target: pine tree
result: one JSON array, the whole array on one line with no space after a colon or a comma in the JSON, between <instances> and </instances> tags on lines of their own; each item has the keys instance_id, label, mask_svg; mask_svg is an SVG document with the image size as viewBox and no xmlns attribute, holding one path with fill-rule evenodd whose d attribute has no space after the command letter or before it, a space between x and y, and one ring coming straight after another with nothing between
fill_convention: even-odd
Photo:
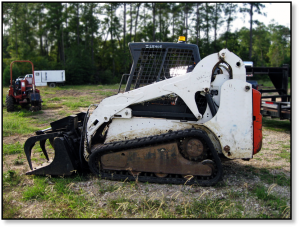
<instances>
[{"instance_id":1,"label":"pine tree","mask_svg":"<svg viewBox=\"0 0 300 228\"><path fill-rule=\"evenodd\" d=\"M253 17L254 13L265 15L265 13L262 13L261 9L265 7L265 5L260 3L254 3L250 2L252 3L243 3L244 8L240 8L240 12L245 13L249 13L250 17L250 33L249 50L249 60L253 59L252 58L252 48L253 30L253 23L256 23L257 25L258 21L257 20L253 20Z\"/></svg>"},{"instance_id":2,"label":"pine tree","mask_svg":"<svg viewBox=\"0 0 300 228\"><path fill-rule=\"evenodd\" d=\"M228 41L228 37L230 32L230 28L232 23L236 18L237 9L238 5L234 3L225 3L224 13L227 18L225 19L226 21L226 34L225 32L226 47L227 49Z\"/></svg>"}]
</instances>

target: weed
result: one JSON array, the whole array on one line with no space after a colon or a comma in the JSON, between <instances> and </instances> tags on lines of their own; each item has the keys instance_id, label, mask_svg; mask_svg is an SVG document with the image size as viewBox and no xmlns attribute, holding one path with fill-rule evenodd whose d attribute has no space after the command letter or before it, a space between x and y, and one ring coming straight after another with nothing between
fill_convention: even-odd
<instances>
[{"instance_id":1,"label":"weed","mask_svg":"<svg viewBox=\"0 0 300 228\"><path fill-rule=\"evenodd\" d=\"M21 179L20 175L17 172L13 170L8 170L8 171L3 173L3 184L4 186L8 186L12 187L18 185L20 183Z\"/></svg>"},{"instance_id":2,"label":"weed","mask_svg":"<svg viewBox=\"0 0 300 228\"><path fill-rule=\"evenodd\" d=\"M26 188L23 193L23 200L24 200L41 199L45 200L50 197L46 194L46 189L47 185L45 181L45 178L38 177L34 177L34 185Z\"/></svg>"},{"instance_id":3,"label":"weed","mask_svg":"<svg viewBox=\"0 0 300 228\"><path fill-rule=\"evenodd\" d=\"M258 199L263 201L265 205L271 208L273 209L271 210L277 210L280 212L278 213L282 215L287 218L286 209L288 206L287 207L286 199L273 195L270 193L273 187L275 186L271 185L269 189L266 189L266 187L258 185L254 190L254 192Z\"/></svg>"},{"instance_id":4,"label":"weed","mask_svg":"<svg viewBox=\"0 0 300 228\"><path fill-rule=\"evenodd\" d=\"M204 200L194 200L194 201L183 206L177 206L176 208L176 212L183 215L183 217L188 218L211 218L209 219L216 218L214 219L223 218L242 218L244 217L242 213L240 212L245 209L244 208L239 202L232 202L231 200L225 199L224 200L220 199L208 199Z\"/></svg>"},{"instance_id":5,"label":"weed","mask_svg":"<svg viewBox=\"0 0 300 228\"><path fill-rule=\"evenodd\" d=\"M2 202L3 210L3 219L7 219L16 218L16 217L19 213L19 211L21 208L21 206L17 206L13 203L12 202L16 199L12 196L6 196L8 197L3 197L3 204Z\"/></svg>"},{"instance_id":6,"label":"weed","mask_svg":"<svg viewBox=\"0 0 300 228\"><path fill-rule=\"evenodd\" d=\"M279 154L276 154L282 158L289 160L290 160L290 152L286 150L282 150Z\"/></svg>"},{"instance_id":7,"label":"weed","mask_svg":"<svg viewBox=\"0 0 300 228\"><path fill-rule=\"evenodd\" d=\"M37 123L36 119L31 118L29 119L25 117L31 117L23 112L22 116L20 113L20 116L17 112L11 113L3 112L3 123L2 127L3 131L3 135L4 137L9 136L16 134L30 134L36 131L41 129L33 125Z\"/></svg>"},{"instance_id":8,"label":"weed","mask_svg":"<svg viewBox=\"0 0 300 228\"><path fill-rule=\"evenodd\" d=\"M285 145L287 144L283 144L282 147L282 148L289 149L291 148L291 145L289 144Z\"/></svg>"},{"instance_id":9,"label":"weed","mask_svg":"<svg viewBox=\"0 0 300 228\"><path fill-rule=\"evenodd\" d=\"M14 160L13 164L16 165L23 165L24 163L24 159L23 159L18 158Z\"/></svg>"},{"instance_id":10,"label":"weed","mask_svg":"<svg viewBox=\"0 0 300 228\"><path fill-rule=\"evenodd\" d=\"M24 149L23 150L23 145L20 144L20 142L16 142L18 143L10 144L3 143L3 154L5 155L18 154L23 153Z\"/></svg>"}]
</instances>

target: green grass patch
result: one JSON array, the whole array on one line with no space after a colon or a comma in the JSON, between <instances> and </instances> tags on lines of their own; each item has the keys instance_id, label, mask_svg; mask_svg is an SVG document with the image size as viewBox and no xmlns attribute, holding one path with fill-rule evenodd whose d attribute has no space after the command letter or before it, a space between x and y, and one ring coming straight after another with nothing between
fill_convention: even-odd
<instances>
[{"instance_id":1,"label":"green grass patch","mask_svg":"<svg viewBox=\"0 0 300 228\"><path fill-rule=\"evenodd\" d=\"M276 154L282 158L289 160L290 160L290 152L286 150L283 149L279 154Z\"/></svg>"},{"instance_id":2,"label":"green grass patch","mask_svg":"<svg viewBox=\"0 0 300 228\"><path fill-rule=\"evenodd\" d=\"M18 143L10 144L3 143L3 155L19 154L24 152L23 145L20 144L20 142L16 142Z\"/></svg>"},{"instance_id":3,"label":"green grass patch","mask_svg":"<svg viewBox=\"0 0 300 228\"><path fill-rule=\"evenodd\" d=\"M108 97L114 95L116 95L116 93L111 91L105 91L101 90L96 92L99 93L101 95Z\"/></svg>"},{"instance_id":4,"label":"green grass patch","mask_svg":"<svg viewBox=\"0 0 300 228\"><path fill-rule=\"evenodd\" d=\"M205 200L195 200L191 203L184 204L183 206L181 205L176 206L176 212L182 215L184 219L185 218L203 218L207 219L232 218L242 218L244 217L242 213L240 212L244 209L243 208L242 204L236 201L236 202L226 199L223 200L219 199L209 199Z\"/></svg>"},{"instance_id":5,"label":"green grass patch","mask_svg":"<svg viewBox=\"0 0 300 228\"><path fill-rule=\"evenodd\" d=\"M43 199L41 200L46 200L50 197L49 196L46 192L46 189L47 185L45 181L45 178L39 177L34 177L34 185L26 188L23 193L23 200L27 201L28 200L38 200Z\"/></svg>"},{"instance_id":6,"label":"green grass patch","mask_svg":"<svg viewBox=\"0 0 300 228\"><path fill-rule=\"evenodd\" d=\"M18 158L14 160L13 164L16 165L23 165L25 160L26 159Z\"/></svg>"},{"instance_id":7,"label":"green grass patch","mask_svg":"<svg viewBox=\"0 0 300 228\"><path fill-rule=\"evenodd\" d=\"M81 176L78 175L74 177L58 177L56 178L34 177L34 185L27 187L23 193L23 200L27 201L36 200L42 203L47 201L47 206L43 210L43 217L46 218L97 218L101 217L102 210L96 209L96 205L94 201L87 198L88 194L82 191L80 192L74 192L71 187L78 182L84 180Z\"/></svg>"},{"instance_id":8,"label":"green grass patch","mask_svg":"<svg viewBox=\"0 0 300 228\"><path fill-rule=\"evenodd\" d=\"M21 180L21 176L14 170L9 170L5 172L3 172L3 184L4 188L7 187L13 187L19 184Z\"/></svg>"},{"instance_id":9,"label":"green grass patch","mask_svg":"<svg viewBox=\"0 0 300 228\"><path fill-rule=\"evenodd\" d=\"M259 185L255 188L254 188L253 192L259 200L263 201L264 204L269 207L273 209L271 210L276 210L278 211L280 215L284 215L286 210L288 206L287 204L287 200L283 198L281 198L270 193L272 192L271 186L268 190L265 186L261 186ZM271 212L271 215L263 214L262 217L271 218L273 214L275 217L276 215L272 213Z\"/></svg>"},{"instance_id":10,"label":"green grass patch","mask_svg":"<svg viewBox=\"0 0 300 228\"><path fill-rule=\"evenodd\" d=\"M279 174L274 175L269 172L269 170L265 169L260 169L258 175L262 181L263 181L268 184L274 184L274 183L281 186L290 186L290 178L289 178L285 175L281 173Z\"/></svg>"},{"instance_id":11,"label":"green grass patch","mask_svg":"<svg viewBox=\"0 0 300 228\"><path fill-rule=\"evenodd\" d=\"M69 97L67 101L63 101L62 104L67 106L68 107L73 110L78 109L80 107L89 107L92 103L93 99L94 98L89 96L86 96L82 97L78 97L80 98L73 97Z\"/></svg>"},{"instance_id":12,"label":"green grass patch","mask_svg":"<svg viewBox=\"0 0 300 228\"><path fill-rule=\"evenodd\" d=\"M281 145L283 147L281 148L290 149L291 147L291 145L289 144L285 144Z\"/></svg>"},{"instance_id":13,"label":"green grass patch","mask_svg":"<svg viewBox=\"0 0 300 228\"><path fill-rule=\"evenodd\" d=\"M63 107L62 106L61 104L48 103L44 103L42 106L42 110L54 109L58 109Z\"/></svg>"},{"instance_id":14,"label":"green grass patch","mask_svg":"<svg viewBox=\"0 0 300 228\"><path fill-rule=\"evenodd\" d=\"M48 98L47 101L53 101L51 102L56 101L61 101L61 98L59 97L54 97L52 98Z\"/></svg>"},{"instance_id":15,"label":"green grass patch","mask_svg":"<svg viewBox=\"0 0 300 228\"><path fill-rule=\"evenodd\" d=\"M267 80L259 80L257 81L259 85L263 85L263 87L274 87L273 83L271 82L273 81Z\"/></svg>"},{"instance_id":16,"label":"green grass patch","mask_svg":"<svg viewBox=\"0 0 300 228\"><path fill-rule=\"evenodd\" d=\"M291 123L290 121L280 120L265 118L265 116L262 120L262 123L265 128L270 130L282 132L289 131L291 131Z\"/></svg>"},{"instance_id":17,"label":"green grass patch","mask_svg":"<svg viewBox=\"0 0 300 228\"><path fill-rule=\"evenodd\" d=\"M3 136L9 136L17 134L30 134L40 129L40 128L33 126L39 122L31 117L34 116L38 115L42 113L41 111L35 112L31 112L24 110L23 110L19 112L13 112L9 113L5 111L3 111L3 127L2 125L3 132Z\"/></svg>"},{"instance_id":18,"label":"green grass patch","mask_svg":"<svg viewBox=\"0 0 300 228\"><path fill-rule=\"evenodd\" d=\"M3 209L3 219L10 219L15 218L19 215L19 211L21 208L21 206L17 206L12 203L13 199L14 200L16 199L12 196L6 196L8 197L3 197L3 203L2 201Z\"/></svg>"}]
</instances>

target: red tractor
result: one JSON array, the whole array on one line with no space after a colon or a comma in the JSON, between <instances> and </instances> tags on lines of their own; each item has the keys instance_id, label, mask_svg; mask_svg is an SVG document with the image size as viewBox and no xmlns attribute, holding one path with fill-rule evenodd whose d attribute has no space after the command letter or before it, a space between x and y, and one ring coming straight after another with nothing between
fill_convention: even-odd
<instances>
[{"instance_id":1,"label":"red tractor","mask_svg":"<svg viewBox=\"0 0 300 228\"><path fill-rule=\"evenodd\" d=\"M10 63L10 83L9 92L6 98L6 103L7 111L9 112L14 111L14 106L15 104L19 104L23 107L25 107L30 104L31 105L30 110L35 111L41 110L41 102L42 102L39 90L35 88L34 66L32 62L27 60L17 60ZM12 75L12 65L16 62L27 62L31 63L32 67L32 78L29 78L31 77L20 79L19 77L17 80L13 80Z\"/></svg>"}]
</instances>

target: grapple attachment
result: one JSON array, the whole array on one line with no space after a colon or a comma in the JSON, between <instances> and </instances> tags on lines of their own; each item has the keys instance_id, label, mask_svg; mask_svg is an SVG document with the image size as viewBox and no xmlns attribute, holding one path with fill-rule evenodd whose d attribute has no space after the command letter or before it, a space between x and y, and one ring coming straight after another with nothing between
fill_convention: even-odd
<instances>
[{"instance_id":1,"label":"grapple attachment","mask_svg":"<svg viewBox=\"0 0 300 228\"><path fill-rule=\"evenodd\" d=\"M81 152L83 148L83 144L81 134L83 124L85 116L85 113L79 113L79 114L66 117L57 121L50 123L51 128L36 132L37 136L30 137L25 143L24 148L25 154L31 171L30 171L25 174L29 175L33 174L36 175L71 175L75 171L79 169L83 169L85 164ZM33 169L31 158L31 153L32 149L36 142L40 141L40 146L48 162L49 162L49 157L45 145L47 139L49 140L55 152L53 161L49 164L44 166L38 167Z\"/></svg>"}]
</instances>

